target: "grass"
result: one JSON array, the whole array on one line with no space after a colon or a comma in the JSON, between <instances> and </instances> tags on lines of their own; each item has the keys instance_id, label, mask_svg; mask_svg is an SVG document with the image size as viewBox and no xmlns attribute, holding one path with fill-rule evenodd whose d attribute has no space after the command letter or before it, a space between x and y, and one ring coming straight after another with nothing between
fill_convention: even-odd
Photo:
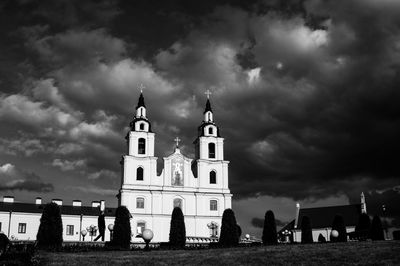
<instances>
[{"instance_id":1,"label":"grass","mask_svg":"<svg viewBox=\"0 0 400 266\"><path fill-rule=\"evenodd\" d=\"M400 265L400 241L380 241L376 242L359 242L337 243L297 245L284 245L261 247L214 249L192 250L154 250L150 252L138 251L112 251L92 252L70 253L53 253L40 251L36 254L34 259L41 265L89 265L93 266L108 265L116 266L119 265Z\"/></svg>"}]
</instances>

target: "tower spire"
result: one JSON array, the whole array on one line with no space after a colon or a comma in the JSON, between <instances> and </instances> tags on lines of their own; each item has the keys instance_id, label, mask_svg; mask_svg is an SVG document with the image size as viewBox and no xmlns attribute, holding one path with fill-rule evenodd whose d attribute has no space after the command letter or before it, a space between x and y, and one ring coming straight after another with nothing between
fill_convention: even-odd
<instances>
[{"instance_id":1,"label":"tower spire","mask_svg":"<svg viewBox=\"0 0 400 266\"><path fill-rule=\"evenodd\" d=\"M366 203L364 194L362 191L361 196L361 213L367 213L366 207Z\"/></svg>"},{"instance_id":2,"label":"tower spire","mask_svg":"<svg viewBox=\"0 0 400 266\"><path fill-rule=\"evenodd\" d=\"M205 110L203 114L204 114L204 122L213 122L213 115L211 106L210 99L209 100L211 94L212 94L210 90L208 90L204 93L207 95L207 100Z\"/></svg>"}]
</instances>

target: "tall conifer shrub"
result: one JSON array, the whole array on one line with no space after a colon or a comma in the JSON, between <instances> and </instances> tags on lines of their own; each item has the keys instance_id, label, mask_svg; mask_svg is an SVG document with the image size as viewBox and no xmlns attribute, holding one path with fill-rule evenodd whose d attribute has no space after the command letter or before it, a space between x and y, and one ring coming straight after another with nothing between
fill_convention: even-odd
<instances>
[{"instance_id":1,"label":"tall conifer shrub","mask_svg":"<svg viewBox=\"0 0 400 266\"><path fill-rule=\"evenodd\" d=\"M37 235L37 242L39 247L44 248L52 248L57 249L61 247L63 240L63 228L61 216L61 211L59 206L55 203L50 203L45 205L42 214L40 221L40 224Z\"/></svg>"}]
</instances>

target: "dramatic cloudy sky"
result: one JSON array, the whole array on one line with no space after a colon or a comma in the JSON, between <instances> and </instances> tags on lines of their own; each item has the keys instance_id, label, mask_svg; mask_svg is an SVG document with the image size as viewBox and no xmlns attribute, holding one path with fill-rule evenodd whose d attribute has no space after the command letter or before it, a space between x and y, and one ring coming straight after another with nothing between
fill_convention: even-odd
<instances>
[{"instance_id":1,"label":"dramatic cloudy sky","mask_svg":"<svg viewBox=\"0 0 400 266\"><path fill-rule=\"evenodd\" d=\"M145 84L145 100L156 137L156 154L161 172L162 158L173 151L173 139L179 135L184 155L193 156L193 142L205 104L204 90L213 87L211 101L217 123L225 140L225 158L230 161L230 189L234 195L233 208L244 232L258 233L260 220L268 209L272 209L281 225L293 219L297 200L304 207L344 204L358 202L361 191L366 193L369 214L382 214L381 205L386 204L389 223L400 226L399 138L400 134L400 0L306 1L302 0L282 1L180 1L49 1L19 0L0 3L0 195L14 195L17 201L32 202L37 195L45 199L62 198L66 204L76 198L87 204L92 200L105 199L108 206L117 206L116 196L120 183L119 159L125 152L125 137L137 103L139 83Z\"/></svg>"}]
</instances>

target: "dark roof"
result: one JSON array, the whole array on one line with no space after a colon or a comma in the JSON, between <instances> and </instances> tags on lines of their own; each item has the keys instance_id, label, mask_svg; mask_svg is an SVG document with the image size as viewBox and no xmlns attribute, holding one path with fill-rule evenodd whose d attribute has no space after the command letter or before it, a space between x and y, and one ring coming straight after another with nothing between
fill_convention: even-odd
<instances>
[{"instance_id":1,"label":"dark roof","mask_svg":"<svg viewBox=\"0 0 400 266\"><path fill-rule=\"evenodd\" d=\"M7 212L12 211L12 212L35 213L42 213L43 209L45 205L41 204L42 205L31 203L23 203L13 202L15 203L0 202L0 211ZM95 216L99 216L100 212L99 207L80 206L62 205L60 208L62 214L67 215L76 215ZM115 212L116 208L105 208L105 216L115 216Z\"/></svg>"},{"instance_id":2,"label":"dark roof","mask_svg":"<svg viewBox=\"0 0 400 266\"><path fill-rule=\"evenodd\" d=\"M278 234L280 234L284 231L286 230L291 231L294 227L295 220L293 220L287 224L280 230L279 230Z\"/></svg>"},{"instance_id":3,"label":"dark roof","mask_svg":"<svg viewBox=\"0 0 400 266\"><path fill-rule=\"evenodd\" d=\"M144 107L145 107L144 98L142 92L139 97L138 104L137 103L136 109L138 109L138 108L143 106Z\"/></svg>"},{"instance_id":4,"label":"dark roof","mask_svg":"<svg viewBox=\"0 0 400 266\"><path fill-rule=\"evenodd\" d=\"M206 106L204 113L208 112L209 111L213 112L212 111L211 106L209 99L207 99Z\"/></svg>"},{"instance_id":5,"label":"dark roof","mask_svg":"<svg viewBox=\"0 0 400 266\"><path fill-rule=\"evenodd\" d=\"M214 125L217 129L217 137L221 137L219 127L213 122L205 122L203 121L201 125L198 128L198 136L200 137L204 136L204 127L206 127L208 125ZM196 141L197 140L193 141L196 142Z\"/></svg>"},{"instance_id":6,"label":"dark roof","mask_svg":"<svg viewBox=\"0 0 400 266\"><path fill-rule=\"evenodd\" d=\"M300 209L298 222L297 229L301 228L301 224L303 216L308 216L311 221L312 228L328 228L332 226L333 220L337 214L342 216L346 226L355 226L358 222L359 216L361 212L361 204L352 204L354 205L332 206L328 207L310 208Z\"/></svg>"},{"instance_id":7,"label":"dark roof","mask_svg":"<svg viewBox=\"0 0 400 266\"><path fill-rule=\"evenodd\" d=\"M130 123L130 125L131 131L135 131L135 123L138 121L144 121L148 123L149 124L149 128L148 132L152 132L151 125L150 121L146 118L142 117L134 117L134 118ZM127 136L128 137L129 135L129 131Z\"/></svg>"}]
</instances>

